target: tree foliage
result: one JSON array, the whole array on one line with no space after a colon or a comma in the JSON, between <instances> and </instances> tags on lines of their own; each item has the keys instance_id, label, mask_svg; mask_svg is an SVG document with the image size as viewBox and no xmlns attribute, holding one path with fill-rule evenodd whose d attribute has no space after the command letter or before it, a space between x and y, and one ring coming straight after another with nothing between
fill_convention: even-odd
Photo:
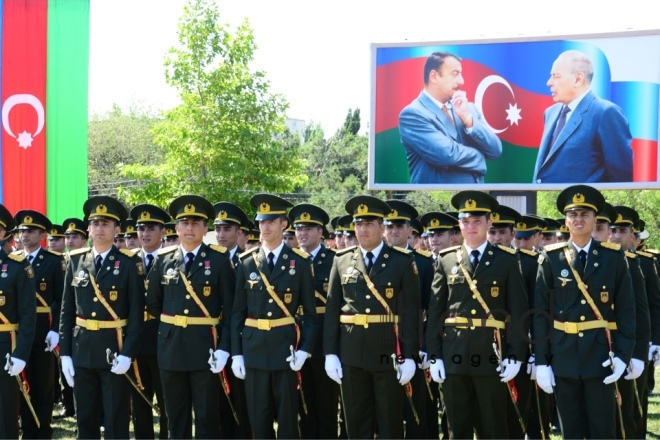
<instances>
[{"instance_id":1,"label":"tree foliage","mask_svg":"<svg viewBox=\"0 0 660 440\"><path fill-rule=\"evenodd\" d=\"M246 20L232 33L226 26L220 24L220 14L212 0L188 0L178 27L180 46L170 50L165 62L167 83L178 89L182 104L165 113L164 119L154 127L155 143L165 150L165 160L157 166L131 165L123 167L123 175L148 182L140 188L122 190L129 203L150 202L164 206L174 197L183 194L200 194L211 201L230 200L245 206L252 193L261 191L286 192L305 182L303 161L299 157L298 145L285 133L284 114L288 105L282 96L269 93L270 85L263 71L253 71L249 69L256 47L251 28Z\"/></svg>"}]
</instances>

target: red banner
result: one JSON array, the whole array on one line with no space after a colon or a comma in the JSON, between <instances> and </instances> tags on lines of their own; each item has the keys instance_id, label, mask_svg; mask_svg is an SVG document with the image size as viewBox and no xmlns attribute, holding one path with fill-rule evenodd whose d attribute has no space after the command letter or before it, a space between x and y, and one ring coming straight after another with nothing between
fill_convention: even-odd
<instances>
[{"instance_id":1,"label":"red banner","mask_svg":"<svg viewBox=\"0 0 660 440\"><path fill-rule=\"evenodd\" d=\"M46 213L46 133L45 118L48 0L3 0L2 25L3 34L2 43L2 142L3 150L2 173L4 197L3 203L12 213L22 209L32 209Z\"/></svg>"}]
</instances>

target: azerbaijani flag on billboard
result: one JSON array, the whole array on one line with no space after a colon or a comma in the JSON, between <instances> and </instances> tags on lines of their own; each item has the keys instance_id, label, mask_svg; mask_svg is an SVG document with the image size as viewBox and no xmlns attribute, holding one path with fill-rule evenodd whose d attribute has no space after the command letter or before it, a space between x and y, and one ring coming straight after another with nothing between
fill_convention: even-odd
<instances>
[{"instance_id":1,"label":"azerbaijani flag on billboard","mask_svg":"<svg viewBox=\"0 0 660 440\"><path fill-rule=\"evenodd\" d=\"M502 142L503 152L497 160L488 161L484 184L491 188L542 189L532 185L535 164L544 128L544 111L554 104L547 84L552 64L559 54L567 50L579 50L591 56L595 74L590 88L596 95L618 104L627 118L633 139L633 183L658 185L658 136L660 96L660 70L657 62L647 63L648 58L657 59L660 36L654 35L613 39L558 40L511 42L484 42L465 44L434 44L411 46L404 45L373 47L372 60L375 75L372 99L373 142L371 154L371 183L382 189L406 188L410 178L406 153L399 136L398 118L402 109L416 99L424 87L423 76L424 64L431 53L441 51L450 52L462 57L463 90L484 116L486 121ZM637 61L628 65L621 61L623 54ZM624 54L634 50L640 54ZM645 46L644 41L654 43Z\"/></svg>"},{"instance_id":2,"label":"azerbaijani flag on billboard","mask_svg":"<svg viewBox=\"0 0 660 440\"><path fill-rule=\"evenodd\" d=\"M82 206L87 197L87 126L89 39L89 0L0 0L0 83L0 100L2 107L2 135L0 139L0 200L13 214L21 209L32 209L46 214L53 223L61 223L66 217L80 217Z\"/></svg>"}]
</instances>

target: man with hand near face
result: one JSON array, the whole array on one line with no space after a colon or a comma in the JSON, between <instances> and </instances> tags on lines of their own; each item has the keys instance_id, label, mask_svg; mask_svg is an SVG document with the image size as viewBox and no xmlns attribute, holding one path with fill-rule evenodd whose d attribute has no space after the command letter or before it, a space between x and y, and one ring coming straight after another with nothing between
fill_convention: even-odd
<instances>
[{"instance_id":1,"label":"man with hand near face","mask_svg":"<svg viewBox=\"0 0 660 440\"><path fill-rule=\"evenodd\" d=\"M460 56L445 52L435 52L427 60L424 67L424 89L417 98L402 111L399 117L399 127L402 143L406 151L410 172L410 182L416 184L483 183L486 172L486 159L493 160L499 158L502 152L502 143L485 121L475 106L467 100L466 93L460 89L464 83Z\"/></svg>"}]
</instances>

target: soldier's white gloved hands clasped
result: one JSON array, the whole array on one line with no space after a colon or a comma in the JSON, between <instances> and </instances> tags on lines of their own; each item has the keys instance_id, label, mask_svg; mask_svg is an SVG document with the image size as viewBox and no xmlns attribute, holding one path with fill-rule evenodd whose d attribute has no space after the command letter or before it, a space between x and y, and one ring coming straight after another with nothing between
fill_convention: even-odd
<instances>
[{"instance_id":1,"label":"soldier's white gloved hands clasped","mask_svg":"<svg viewBox=\"0 0 660 440\"><path fill-rule=\"evenodd\" d=\"M608 359L602 363L603 368L604 367L612 366L612 374L606 377L603 381L604 384L609 384L614 382L618 380L622 375L625 371L626 367L625 363L618 357L611 358L613 359Z\"/></svg>"},{"instance_id":2,"label":"soldier's white gloved hands clasped","mask_svg":"<svg viewBox=\"0 0 660 440\"><path fill-rule=\"evenodd\" d=\"M72 387L74 386L74 380L75 372L71 356L60 356L61 364L61 369L69 386Z\"/></svg>"},{"instance_id":3,"label":"soldier's white gloved hands clasped","mask_svg":"<svg viewBox=\"0 0 660 440\"><path fill-rule=\"evenodd\" d=\"M399 364L397 370L397 379L401 385L405 385L411 380L414 375L416 368L415 362L411 359L405 359L403 363Z\"/></svg>"},{"instance_id":4,"label":"soldier's white gloved hands clasped","mask_svg":"<svg viewBox=\"0 0 660 440\"><path fill-rule=\"evenodd\" d=\"M341 385L342 381L341 380L343 376L343 372L339 358L335 355L326 355L325 362L325 367L326 373L329 377L331 379Z\"/></svg>"},{"instance_id":5,"label":"soldier's white gloved hands clasped","mask_svg":"<svg viewBox=\"0 0 660 440\"><path fill-rule=\"evenodd\" d=\"M295 353L286 358L286 361L289 362L290 368L294 371L300 371L306 360L310 355L306 352L302 350L296 350Z\"/></svg>"},{"instance_id":6,"label":"soldier's white gloved hands clasped","mask_svg":"<svg viewBox=\"0 0 660 440\"><path fill-rule=\"evenodd\" d=\"M16 376L20 374L25 368L26 362L18 358L10 357L7 361L7 363L4 368L10 376Z\"/></svg>"},{"instance_id":7,"label":"soldier's white gloved hands clasped","mask_svg":"<svg viewBox=\"0 0 660 440\"><path fill-rule=\"evenodd\" d=\"M502 361L501 366L498 366L496 370L500 373L501 382L505 383L513 380L520 370L522 363L521 361L514 360L507 358Z\"/></svg>"},{"instance_id":8,"label":"soldier's white gloved hands clasped","mask_svg":"<svg viewBox=\"0 0 660 440\"><path fill-rule=\"evenodd\" d=\"M113 360L112 367L110 371L115 374L122 375L126 373L129 369L131 364L131 359L123 355L117 355L115 352L115 359Z\"/></svg>"},{"instance_id":9,"label":"soldier's white gloved hands clasped","mask_svg":"<svg viewBox=\"0 0 660 440\"><path fill-rule=\"evenodd\" d=\"M434 381L442 384L446 378L445 368L443 360L437 359L430 364L430 369L431 375Z\"/></svg>"},{"instance_id":10,"label":"soldier's white gloved hands clasped","mask_svg":"<svg viewBox=\"0 0 660 440\"><path fill-rule=\"evenodd\" d=\"M553 388L556 384L554 374L551 366L544 365L540 365L536 367L536 381L539 387L546 393L551 394L554 392Z\"/></svg>"},{"instance_id":11,"label":"soldier's white gloved hands clasped","mask_svg":"<svg viewBox=\"0 0 660 440\"><path fill-rule=\"evenodd\" d=\"M208 362L209 363L211 372L216 373L220 373L225 367L230 355L228 352L221 350L215 350L210 356Z\"/></svg>"},{"instance_id":12,"label":"soldier's white gloved hands clasped","mask_svg":"<svg viewBox=\"0 0 660 440\"><path fill-rule=\"evenodd\" d=\"M59 342L59 334L53 331L49 331L47 335L45 340L46 346L45 351L52 352L57 346Z\"/></svg>"},{"instance_id":13,"label":"soldier's white gloved hands clasped","mask_svg":"<svg viewBox=\"0 0 660 440\"><path fill-rule=\"evenodd\" d=\"M244 380L246 376L246 373L244 361L244 357L241 355L237 355L232 357L232 365L231 367L234 375L238 378Z\"/></svg>"}]
</instances>

